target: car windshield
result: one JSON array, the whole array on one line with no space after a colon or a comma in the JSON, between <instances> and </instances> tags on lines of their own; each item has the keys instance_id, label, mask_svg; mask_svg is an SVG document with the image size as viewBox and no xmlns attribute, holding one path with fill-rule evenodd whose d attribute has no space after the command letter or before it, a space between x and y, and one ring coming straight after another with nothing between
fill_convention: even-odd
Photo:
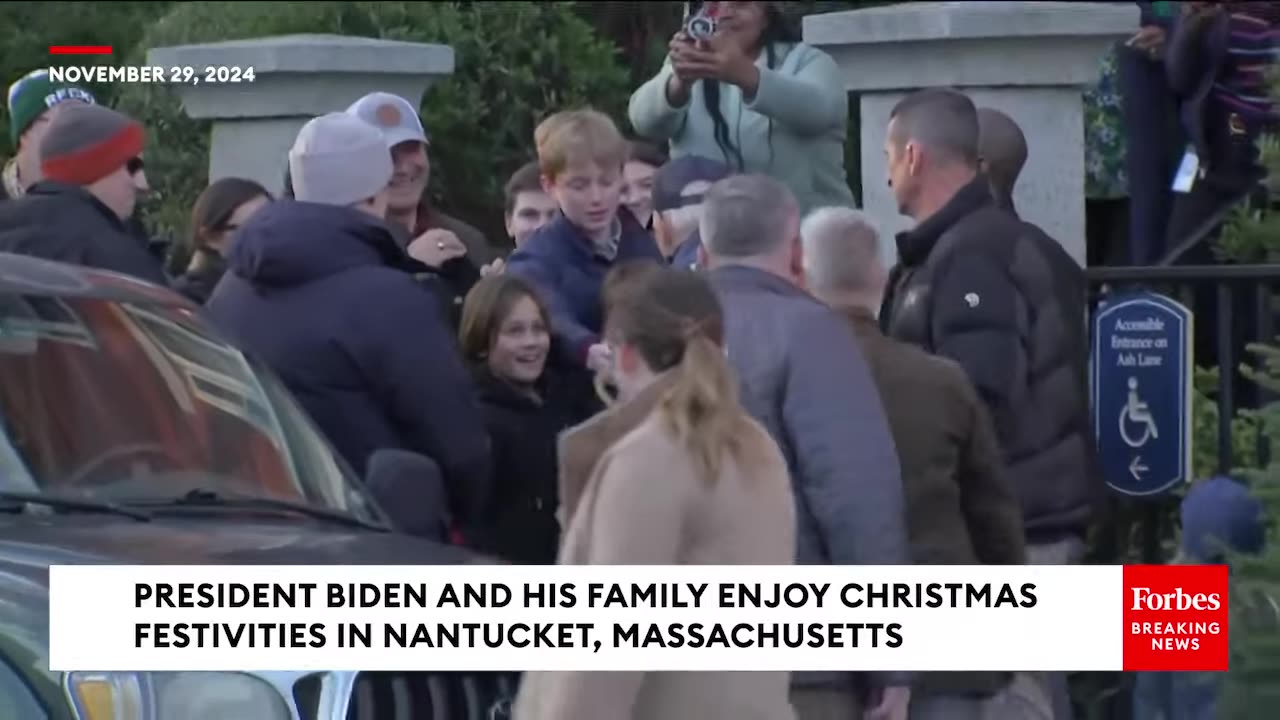
<instances>
[{"instance_id":1,"label":"car windshield","mask_svg":"<svg viewBox=\"0 0 1280 720\"><path fill-rule=\"evenodd\" d=\"M132 303L98 298L0 293L0 491L92 499L122 504L177 498L194 491L236 497L277 499L337 511L371 522L380 519L370 500L279 381L256 362L210 333L189 308L161 303Z\"/></svg>"}]
</instances>

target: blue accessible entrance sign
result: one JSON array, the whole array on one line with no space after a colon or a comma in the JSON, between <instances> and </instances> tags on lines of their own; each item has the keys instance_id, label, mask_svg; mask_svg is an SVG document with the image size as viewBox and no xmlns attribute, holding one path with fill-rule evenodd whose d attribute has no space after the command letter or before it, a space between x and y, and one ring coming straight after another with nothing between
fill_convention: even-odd
<instances>
[{"instance_id":1,"label":"blue accessible entrance sign","mask_svg":"<svg viewBox=\"0 0 1280 720\"><path fill-rule=\"evenodd\" d=\"M1160 294L1142 292L1106 296L1094 319L1091 366L1094 421L1101 467L1107 485L1117 492L1132 496L1153 496L1191 480L1192 312L1181 304Z\"/></svg>"}]
</instances>

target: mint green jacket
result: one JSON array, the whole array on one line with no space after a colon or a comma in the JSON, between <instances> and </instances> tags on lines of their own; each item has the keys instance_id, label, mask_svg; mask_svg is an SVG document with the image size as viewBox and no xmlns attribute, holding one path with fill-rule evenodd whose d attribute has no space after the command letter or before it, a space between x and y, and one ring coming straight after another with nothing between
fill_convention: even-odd
<instances>
[{"instance_id":1,"label":"mint green jacket","mask_svg":"<svg viewBox=\"0 0 1280 720\"><path fill-rule=\"evenodd\" d=\"M775 69L766 69L766 54L762 52L756 62L761 74L755 99L746 102L739 87L721 83L720 108L735 146L741 151L745 172L767 174L788 186L797 197L803 213L820 206L855 206L844 165L849 100L839 68L829 54L805 44L777 45ZM713 121L706 110L702 81L694 84L689 105L677 108L668 103L665 88L672 71L669 61L657 74L634 92L629 103L629 118L637 134L656 141L669 140L671 156L698 155L736 165L736 160L722 151L715 141Z\"/></svg>"}]
</instances>

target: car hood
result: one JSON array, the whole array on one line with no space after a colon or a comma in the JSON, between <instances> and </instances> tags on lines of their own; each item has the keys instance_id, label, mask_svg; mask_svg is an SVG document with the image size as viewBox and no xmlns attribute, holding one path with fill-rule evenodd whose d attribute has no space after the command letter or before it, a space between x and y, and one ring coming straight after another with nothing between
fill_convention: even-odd
<instances>
[{"instance_id":1,"label":"car hood","mask_svg":"<svg viewBox=\"0 0 1280 720\"><path fill-rule=\"evenodd\" d=\"M149 523L113 517L91 518L80 516L53 516L46 520L6 523L0 530L0 571L40 577L53 564L436 564L484 563L490 560L466 550L396 533L382 533L307 522L264 522L218 519L172 519L157 517Z\"/></svg>"},{"instance_id":2,"label":"car hood","mask_svg":"<svg viewBox=\"0 0 1280 720\"><path fill-rule=\"evenodd\" d=\"M122 518L77 515L42 518L0 518L0 627L0 648L16 644L35 657L44 657L48 643L48 566L53 565L114 564L261 564L336 565L489 564L497 560L462 549L399 534L354 530L308 522L260 522L157 518L148 523Z\"/></svg>"}]
</instances>

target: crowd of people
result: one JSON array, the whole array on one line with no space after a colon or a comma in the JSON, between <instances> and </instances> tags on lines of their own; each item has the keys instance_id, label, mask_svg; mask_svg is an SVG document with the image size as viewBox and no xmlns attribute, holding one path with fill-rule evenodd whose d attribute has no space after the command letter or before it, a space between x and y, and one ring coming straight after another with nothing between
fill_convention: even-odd
<instances>
[{"instance_id":1,"label":"crowd of people","mask_svg":"<svg viewBox=\"0 0 1280 720\"><path fill-rule=\"evenodd\" d=\"M356 474L379 448L411 450L433 460L446 489L449 539L517 564L1067 564L1079 562L1101 492L1088 413L1083 273L1057 242L1018 215L1012 199L1028 147L1011 118L947 88L913 92L893 110L887 131L888 183L914 228L897 236L899 264L885 267L878 230L854 205L843 163L848 101L832 57L789 36L774 3L721 3L712 40L676 35L662 70L633 93L628 119L642 139L627 140L611 117L591 109L568 109L541 120L532 139L534 159L510 176L503 209L511 252L429 202L430 140L411 102L381 91L305 123L290 150L282 198L249 179L225 178L212 183L194 204L189 262L167 273L134 218L138 193L147 191L141 124L38 71L16 82L8 95L17 157L4 171L0 249L116 272L172 288L200 306L211 325L273 369ZM551 719L625 717L944 719L1070 717L1064 677L992 672L903 674L526 674L516 717Z\"/></svg>"}]
</instances>

